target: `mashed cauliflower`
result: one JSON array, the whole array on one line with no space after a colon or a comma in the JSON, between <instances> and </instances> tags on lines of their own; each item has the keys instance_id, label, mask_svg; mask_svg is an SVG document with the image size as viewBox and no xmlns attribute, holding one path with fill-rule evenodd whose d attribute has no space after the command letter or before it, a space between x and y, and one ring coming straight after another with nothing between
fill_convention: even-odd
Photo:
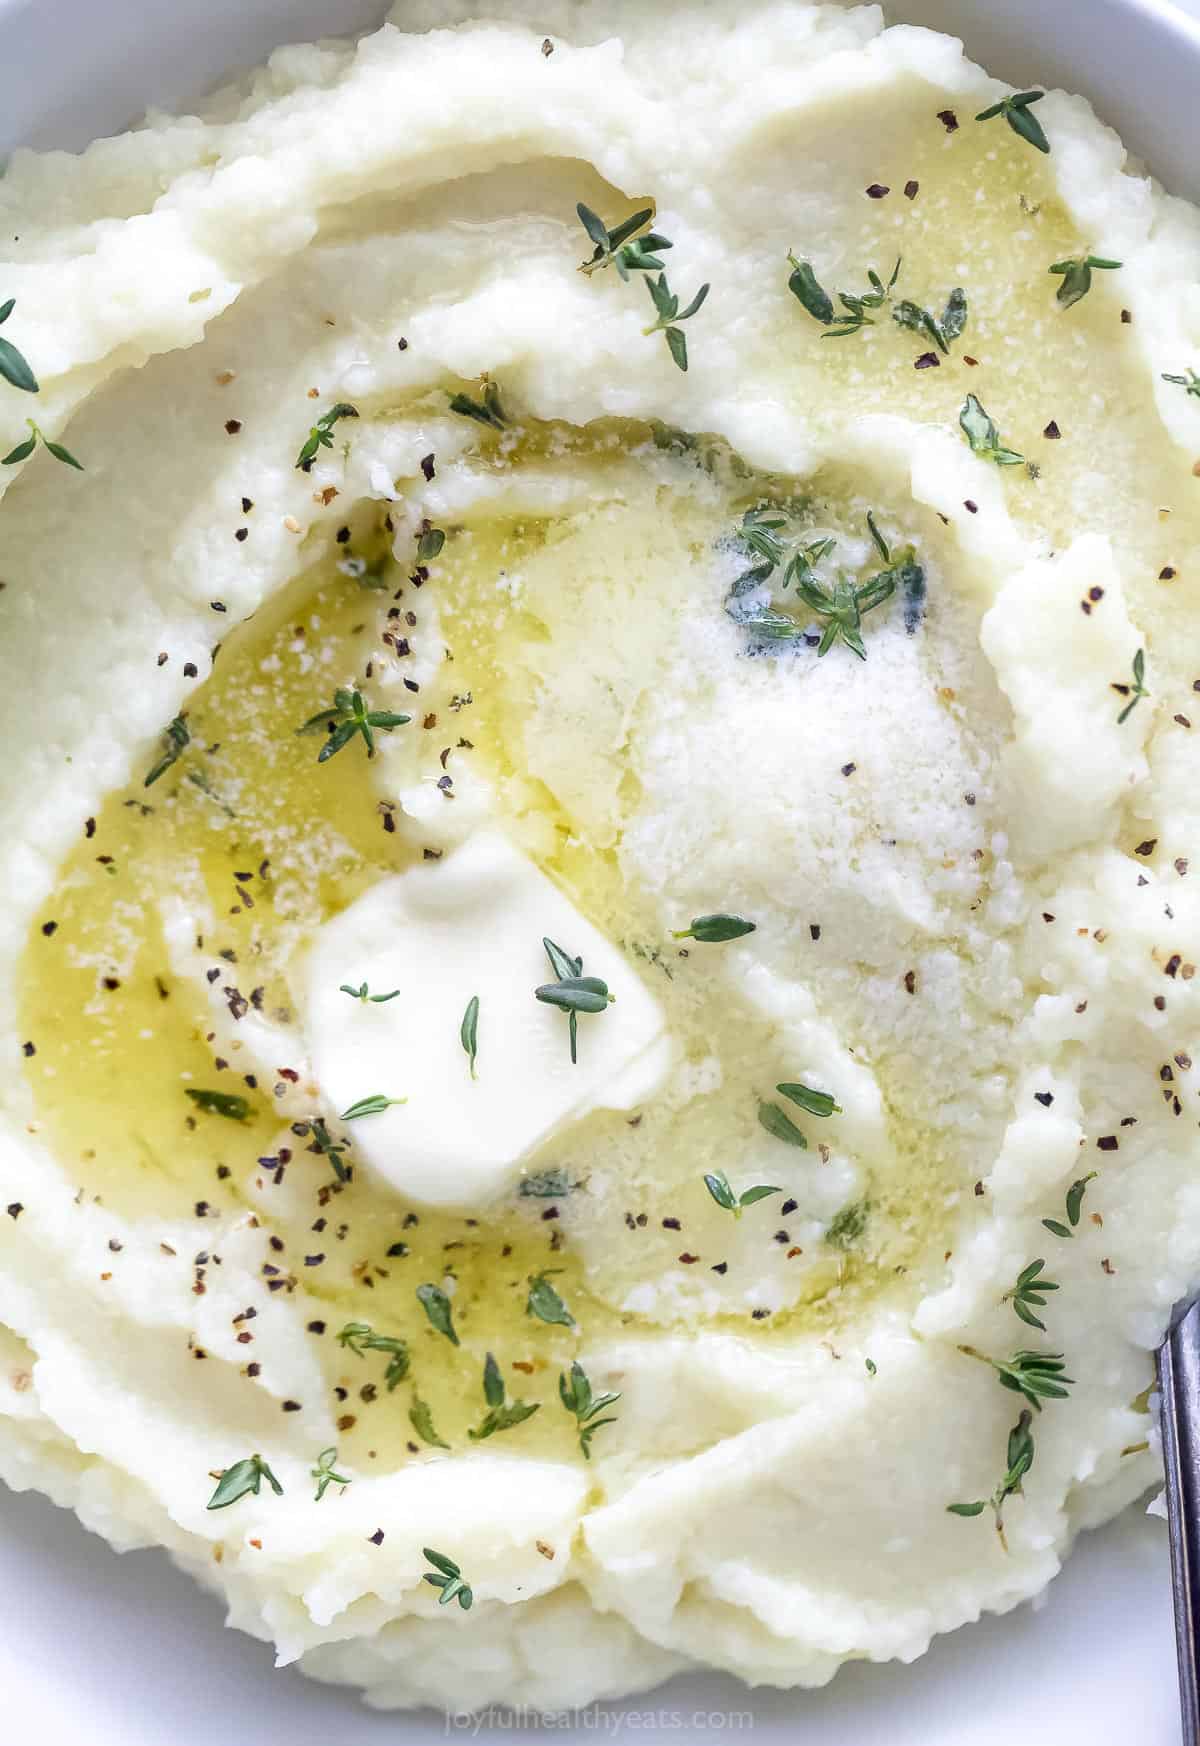
<instances>
[{"instance_id":1,"label":"mashed cauliflower","mask_svg":"<svg viewBox=\"0 0 1200 1746\"><path fill-rule=\"evenodd\" d=\"M1156 1478L1146 1399L1169 1306L1200 1274L1197 1057L1200 420L1200 221L1142 176L1080 98L1006 91L945 37L809 0L647 6L409 1L365 40L290 48L198 109L71 155L16 153L0 186L0 718L0 1476L50 1495L119 1548L160 1543L284 1659L386 1706L586 1703L703 1663L776 1686L821 1684L848 1658L912 1660L937 1633L1038 1594L1081 1529L1110 1517Z\"/></svg>"}]
</instances>

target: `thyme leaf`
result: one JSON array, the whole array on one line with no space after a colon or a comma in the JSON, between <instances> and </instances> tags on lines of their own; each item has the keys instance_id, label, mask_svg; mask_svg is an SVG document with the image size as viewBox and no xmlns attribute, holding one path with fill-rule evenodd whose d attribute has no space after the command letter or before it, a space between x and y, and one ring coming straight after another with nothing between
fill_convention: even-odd
<instances>
[{"instance_id":1,"label":"thyme leaf","mask_svg":"<svg viewBox=\"0 0 1200 1746\"><path fill-rule=\"evenodd\" d=\"M250 1113L250 1102L241 1095L224 1093L220 1091L185 1087L185 1095L201 1110L241 1122L245 1121Z\"/></svg>"},{"instance_id":2,"label":"thyme leaf","mask_svg":"<svg viewBox=\"0 0 1200 1746\"><path fill-rule=\"evenodd\" d=\"M443 1289L435 1284L425 1283L416 1288L416 1295L434 1329L456 1346L461 1343L453 1324L453 1312L451 1300Z\"/></svg>"},{"instance_id":3,"label":"thyme leaf","mask_svg":"<svg viewBox=\"0 0 1200 1746\"><path fill-rule=\"evenodd\" d=\"M1014 465L1023 463L1024 457L1015 451L1000 445L998 427L973 393L969 393L960 412L959 423L973 452L990 459L999 465Z\"/></svg>"},{"instance_id":4,"label":"thyme leaf","mask_svg":"<svg viewBox=\"0 0 1200 1746\"><path fill-rule=\"evenodd\" d=\"M647 207L639 210L610 230L598 215L580 201L576 209L580 221L595 247L592 256L580 264L579 271L588 276L613 264L622 280L628 281L631 271L661 270L663 266L659 253L673 246L669 238L645 229L654 218L654 207Z\"/></svg>"},{"instance_id":5,"label":"thyme leaf","mask_svg":"<svg viewBox=\"0 0 1200 1746\"><path fill-rule=\"evenodd\" d=\"M416 1434L428 1445L449 1450L450 1446L439 1436L433 1422L431 1410L427 1403L414 1392L412 1402L408 1414L409 1420Z\"/></svg>"},{"instance_id":6,"label":"thyme leaf","mask_svg":"<svg viewBox=\"0 0 1200 1746\"><path fill-rule=\"evenodd\" d=\"M497 385L486 378L482 378L480 400L475 400L460 391L449 396L449 410L457 415L469 418L490 428L502 431L508 427L509 419L502 407Z\"/></svg>"},{"instance_id":7,"label":"thyme leaf","mask_svg":"<svg viewBox=\"0 0 1200 1746\"><path fill-rule=\"evenodd\" d=\"M901 326L910 330L926 334L944 355L949 353L951 343L961 336L967 322L968 305L965 289L956 286L950 293L941 317L936 317L927 309L907 300L898 303L892 311L893 319Z\"/></svg>"},{"instance_id":8,"label":"thyme leaf","mask_svg":"<svg viewBox=\"0 0 1200 1746\"><path fill-rule=\"evenodd\" d=\"M865 1231L869 1212L869 1204L864 1200L847 1203L836 1215L824 1233L824 1240L833 1247L847 1251L860 1241Z\"/></svg>"},{"instance_id":9,"label":"thyme leaf","mask_svg":"<svg viewBox=\"0 0 1200 1746\"><path fill-rule=\"evenodd\" d=\"M360 417L357 409L349 403L339 402L322 414L310 429L309 434L299 452L295 464L297 469L309 472L321 449L333 447L333 427L339 420Z\"/></svg>"},{"instance_id":10,"label":"thyme leaf","mask_svg":"<svg viewBox=\"0 0 1200 1746\"><path fill-rule=\"evenodd\" d=\"M713 1200L723 1209L731 1212L740 1219L743 1209L771 1195L783 1192L779 1187L763 1185L754 1186L737 1195L723 1171L705 1174L703 1180Z\"/></svg>"},{"instance_id":11,"label":"thyme leaf","mask_svg":"<svg viewBox=\"0 0 1200 1746\"><path fill-rule=\"evenodd\" d=\"M1117 726L1123 725L1141 700L1151 695L1144 685L1145 669L1145 649L1139 649L1134 655L1132 665L1133 684L1115 683L1112 688L1120 695L1129 699L1119 714L1117 720Z\"/></svg>"},{"instance_id":12,"label":"thyme leaf","mask_svg":"<svg viewBox=\"0 0 1200 1746\"><path fill-rule=\"evenodd\" d=\"M800 1149L807 1149L808 1143L807 1138L778 1105L760 1101L758 1109L758 1119L761 1126L775 1138Z\"/></svg>"},{"instance_id":13,"label":"thyme leaf","mask_svg":"<svg viewBox=\"0 0 1200 1746\"><path fill-rule=\"evenodd\" d=\"M478 1427L468 1430L468 1437L474 1441L480 1441L522 1423L539 1410L539 1403L530 1404L519 1400L510 1402L506 1398L506 1388L500 1368L492 1354L486 1355L483 1379L483 1391L489 1410Z\"/></svg>"},{"instance_id":14,"label":"thyme leaf","mask_svg":"<svg viewBox=\"0 0 1200 1746\"><path fill-rule=\"evenodd\" d=\"M328 735L316 761L323 764L360 734L367 747L368 757L373 757L375 752L374 729L389 732L411 721L411 716L387 711L369 711L362 693L354 687L335 689L333 707L318 711L295 731L300 735L324 731Z\"/></svg>"},{"instance_id":15,"label":"thyme leaf","mask_svg":"<svg viewBox=\"0 0 1200 1746\"><path fill-rule=\"evenodd\" d=\"M389 1393L408 1376L410 1365L410 1354L407 1342L401 1338L376 1332L372 1325L364 1322L349 1322L337 1334L338 1344L361 1356L373 1350L389 1354L389 1362L383 1378Z\"/></svg>"},{"instance_id":16,"label":"thyme leaf","mask_svg":"<svg viewBox=\"0 0 1200 1746\"><path fill-rule=\"evenodd\" d=\"M333 1141L322 1118L315 1118L309 1123L313 1143L309 1149L328 1158L336 1178L342 1182L348 1182L351 1178L351 1168L344 1161L342 1155L348 1147L349 1141Z\"/></svg>"},{"instance_id":17,"label":"thyme leaf","mask_svg":"<svg viewBox=\"0 0 1200 1746\"><path fill-rule=\"evenodd\" d=\"M1060 1220L1046 1218L1041 1221L1044 1227L1061 1238L1071 1239L1080 1221L1083 1198L1090 1183L1099 1174L1095 1170L1072 1183L1065 1196L1065 1206L1068 1223L1064 1225Z\"/></svg>"},{"instance_id":18,"label":"thyme leaf","mask_svg":"<svg viewBox=\"0 0 1200 1746\"><path fill-rule=\"evenodd\" d=\"M593 1393L591 1382L583 1368L577 1361L573 1361L568 1374L559 1374L559 1395L564 1408L575 1417L579 1437L580 1449L585 1459L590 1459L592 1438L599 1429L616 1422L616 1416L599 1419L598 1415L621 1399L620 1392Z\"/></svg>"},{"instance_id":19,"label":"thyme leaf","mask_svg":"<svg viewBox=\"0 0 1200 1746\"><path fill-rule=\"evenodd\" d=\"M1188 394L1192 396L1200 397L1200 374L1194 369L1189 367L1185 374L1162 373L1162 380L1174 384L1183 386Z\"/></svg>"},{"instance_id":20,"label":"thyme leaf","mask_svg":"<svg viewBox=\"0 0 1200 1746\"><path fill-rule=\"evenodd\" d=\"M1015 1313L1023 1322L1044 1332L1045 1325L1034 1312L1044 1307L1046 1302L1045 1294L1060 1289L1059 1284L1043 1277L1044 1259L1037 1259L1020 1271L1014 1289L1004 1296L1002 1302L1012 1302Z\"/></svg>"},{"instance_id":21,"label":"thyme leaf","mask_svg":"<svg viewBox=\"0 0 1200 1746\"><path fill-rule=\"evenodd\" d=\"M259 1495L264 1477L276 1495L283 1495L283 1488L267 1463L259 1454L255 1454L238 1461L223 1471L206 1508L212 1510L228 1507L246 1495Z\"/></svg>"},{"instance_id":22,"label":"thyme leaf","mask_svg":"<svg viewBox=\"0 0 1200 1746\"><path fill-rule=\"evenodd\" d=\"M672 931L672 939L692 939L702 943L723 943L756 932L756 923L735 915L716 913L694 918L686 929Z\"/></svg>"},{"instance_id":23,"label":"thyme leaf","mask_svg":"<svg viewBox=\"0 0 1200 1746\"><path fill-rule=\"evenodd\" d=\"M775 1090L801 1108L815 1116L826 1118L836 1113L843 1113L842 1109L830 1094L813 1090L803 1084L791 1082L778 1083Z\"/></svg>"},{"instance_id":24,"label":"thyme leaf","mask_svg":"<svg viewBox=\"0 0 1200 1746\"><path fill-rule=\"evenodd\" d=\"M356 988L351 985L340 985L339 990L363 1003L383 1004L397 997L401 992L398 988L386 994L374 995L369 992L369 984L364 981Z\"/></svg>"},{"instance_id":25,"label":"thyme leaf","mask_svg":"<svg viewBox=\"0 0 1200 1746\"><path fill-rule=\"evenodd\" d=\"M473 995L468 1002L460 1026L460 1040L462 1047L468 1058L471 1078L476 1079L476 1064L478 1048L478 1022L480 1006L479 996Z\"/></svg>"},{"instance_id":26,"label":"thyme leaf","mask_svg":"<svg viewBox=\"0 0 1200 1746\"><path fill-rule=\"evenodd\" d=\"M1062 281L1056 293L1057 301L1064 309L1074 306L1088 294L1092 285L1092 274L1094 269L1114 270L1121 267L1123 262L1097 257L1091 254L1064 260L1051 265L1047 271L1052 275L1060 275Z\"/></svg>"},{"instance_id":27,"label":"thyme leaf","mask_svg":"<svg viewBox=\"0 0 1200 1746\"><path fill-rule=\"evenodd\" d=\"M39 392L38 380L21 351L8 338L0 337L0 375L15 388L35 394ZM11 297L0 306L0 325L4 324L12 313L16 300Z\"/></svg>"},{"instance_id":28,"label":"thyme leaf","mask_svg":"<svg viewBox=\"0 0 1200 1746\"><path fill-rule=\"evenodd\" d=\"M655 322L642 330L647 337L661 330L664 334L671 357L681 371L686 372L688 368L687 339L679 325L696 314L706 300L710 287L708 283L703 284L686 308L680 309L678 296L670 291L665 272L659 272L657 278L649 274L645 280L656 314Z\"/></svg>"},{"instance_id":29,"label":"thyme leaf","mask_svg":"<svg viewBox=\"0 0 1200 1746\"><path fill-rule=\"evenodd\" d=\"M382 1094L373 1094L360 1099L343 1111L339 1118L344 1122L382 1113L392 1106L405 1104L408 1100L404 1097L398 1098L390 1098Z\"/></svg>"},{"instance_id":30,"label":"thyme leaf","mask_svg":"<svg viewBox=\"0 0 1200 1746\"><path fill-rule=\"evenodd\" d=\"M51 456L60 462L80 471L85 470L82 464L64 445L46 437L34 420L27 418L26 423L31 433L29 437L19 443L0 459L0 465L14 465L28 458L40 442Z\"/></svg>"},{"instance_id":31,"label":"thyme leaf","mask_svg":"<svg viewBox=\"0 0 1200 1746\"><path fill-rule=\"evenodd\" d=\"M976 115L975 119L980 122L1003 116L1010 128L1021 138L1046 155L1052 149L1038 118L1030 113L1030 106L1045 97L1044 90L1031 90L1010 95Z\"/></svg>"},{"instance_id":32,"label":"thyme leaf","mask_svg":"<svg viewBox=\"0 0 1200 1746\"><path fill-rule=\"evenodd\" d=\"M463 1611L471 1609L474 1597L472 1589L463 1579L459 1565L444 1555L425 1547L422 1554L430 1564L434 1566L434 1571L425 1573L424 1580L436 1588L440 1589L439 1604L444 1606L456 1598Z\"/></svg>"},{"instance_id":33,"label":"thyme leaf","mask_svg":"<svg viewBox=\"0 0 1200 1746\"><path fill-rule=\"evenodd\" d=\"M323 1498L330 1484L336 1483L344 1489L352 1482L350 1478L342 1475L335 1470L337 1459L337 1447L333 1446L319 1452L317 1463L311 1471L311 1476L317 1483L314 1501L319 1503Z\"/></svg>"},{"instance_id":34,"label":"thyme leaf","mask_svg":"<svg viewBox=\"0 0 1200 1746\"><path fill-rule=\"evenodd\" d=\"M557 1291L549 1282L549 1271L530 1276L526 1313L549 1324L574 1327L576 1322Z\"/></svg>"},{"instance_id":35,"label":"thyme leaf","mask_svg":"<svg viewBox=\"0 0 1200 1746\"><path fill-rule=\"evenodd\" d=\"M190 742L190 733L184 715L180 713L169 723L162 736L162 753L144 779L144 788L153 785L179 758Z\"/></svg>"},{"instance_id":36,"label":"thyme leaf","mask_svg":"<svg viewBox=\"0 0 1200 1746\"><path fill-rule=\"evenodd\" d=\"M1006 1472L989 1499L947 1505L947 1512L962 1517L977 1517L989 1506L994 1513L996 1530L1007 1552L1003 1524L1003 1507L1008 1497L1022 1495L1023 1479L1032 1466L1035 1452L1034 1441L1031 1430L1032 1413L1025 1408L1009 1434L1006 1453Z\"/></svg>"}]
</instances>

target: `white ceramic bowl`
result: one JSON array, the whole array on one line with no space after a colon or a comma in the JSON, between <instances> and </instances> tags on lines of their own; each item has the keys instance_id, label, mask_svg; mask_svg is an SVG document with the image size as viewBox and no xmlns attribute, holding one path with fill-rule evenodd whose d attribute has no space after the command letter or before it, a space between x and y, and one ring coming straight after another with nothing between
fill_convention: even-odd
<instances>
[{"instance_id":1,"label":"white ceramic bowl","mask_svg":"<svg viewBox=\"0 0 1200 1746\"><path fill-rule=\"evenodd\" d=\"M998 1746L1033 1737L1063 1746L1175 1746L1179 1736L1166 1542L1163 1525L1137 1512L1083 1540L1045 1602L944 1638L914 1667L851 1665L823 1693L750 1692L723 1676L688 1676L623 1705L598 1705L571 1724L550 1718L508 1719L479 1737L537 1742L566 1738L628 1739L662 1731L689 1742L706 1735L751 1737L761 1746ZM269 1649L223 1627L218 1607L155 1551L118 1556L42 1498L0 1490L0 1739L65 1746L375 1746L421 1746L466 1733L433 1716L371 1715L347 1691L316 1686L294 1672L274 1672ZM384 16L384 0L0 0L0 154L19 144L75 148L136 118L148 106L184 103L236 65L255 63L279 43L367 28ZM1193 111L1200 86L1200 0L895 0L892 15L962 35L973 58L1017 84L1057 84L1083 92L1170 190L1200 198ZM587 0L545 0L545 27L551 29Z\"/></svg>"}]
</instances>

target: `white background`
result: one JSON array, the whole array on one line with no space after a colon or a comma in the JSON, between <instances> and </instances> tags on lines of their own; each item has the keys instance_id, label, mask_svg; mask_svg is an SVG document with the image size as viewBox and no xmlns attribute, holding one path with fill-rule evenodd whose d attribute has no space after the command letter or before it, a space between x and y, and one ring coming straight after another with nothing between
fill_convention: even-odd
<instances>
[{"instance_id":1,"label":"white background","mask_svg":"<svg viewBox=\"0 0 1200 1746\"><path fill-rule=\"evenodd\" d=\"M777 1746L1009 1746L1018 1739L1081 1746L1177 1746L1178 1722L1165 1527L1135 1510L1105 1531L1084 1538L1045 1602L940 1639L914 1667L852 1665L819 1693L748 1692L724 1676L688 1676L622 1706L599 1706L570 1731L577 1738L628 1739L654 1733L736 1735ZM347 1692L273 1669L270 1649L222 1626L221 1608L154 1551L119 1556L39 1496L0 1489L0 1738L27 1746L374 1746L424 1746L459 1733L438 1717L371 1714ZM382 15L382 0L62 0L0 0L0 150L21 142L74 146L133 117L149 102L174 103L214 82L232 62L254 62L280 41L361 28ZM1019 83L1055 77L1088 93L1175 188L1200 193L1194 163L1194 105L1175 81L1196 78L1197 67L1151 28L1158 0L897 0L896 14L962 31L974 56ZM493 1731L492 1742L561 1739L567 1731L555 1726ZM1200 0L1179 1L1200 18Z\"/></svg>"}]
</instances>

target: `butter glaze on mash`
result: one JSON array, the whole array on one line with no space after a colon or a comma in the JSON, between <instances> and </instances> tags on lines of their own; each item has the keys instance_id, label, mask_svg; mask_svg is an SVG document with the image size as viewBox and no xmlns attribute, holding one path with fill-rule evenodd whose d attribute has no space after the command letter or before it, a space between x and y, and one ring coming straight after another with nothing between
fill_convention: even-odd
<instances>
[{"instance_id":1,"label":"butter glaze on mash","mask_svg":"<svg viewBox=\"0 0 1200 1746\"><path fill-rule=\"evenodd\" d=\"M1196 598L1200 223L1138 173L1084 101L1054 91L1036 106L1050 154L980 113L1007 94L946 38L831 5L489 5L490 23L414 0L363 42L290 48L198 109L69 156L16 153L0 186L0 300L41 393L0 383L0 445L18 445L29 413L85 470L38 450L0 471L0 1050L0 1475L47 1493L121 1548L157 1543L225 1600L231 1622L377 1705L583 1704L703 1663L773 1685L820 1684L847 1658L912 1659L939 1632L1039 1593L1073 1541L1155 1481L1146 1393L1168 1308L1200 1272L1196 1139L1200 621ZM509 976L474 897L445 912L445 975L403 944L411 897L499 838L517 915L549 884L618 1000L578 1019L579 1081L567 1077L567 1017L531 998L548 973L538 937ZM745 514L784 505L788 537L837 541L825 580L879 569L866 518L923 569L924 602L889 598L863 616L861 662L771 577L752 602L816 630L766 647L741 614ZM637 273L581 275L580 200L612 223L652 201L680 301L711 284L677 370ZM969 317L945 352L874 305L861 331L831 339L788 288L790 250L825 288L859 294L903 261L893 295L934 311L961 285ZM1061 1353L1070 1384L1030 1417L1034 1462L992 1515L1023 1401L987 1362ZM349 685L408 722L326 760L296 728ZM585 1461L556 1381L573 1360L618 1401ZM283 1485L209 1511L214 1476L256 1451ZM486 1354L533 1416L482 1440ZM1065 309L1049 266L1088 253L1120 263ZM972 393L1022 464L971 451L958 418ZM1013 1312L1016 1277L1038 1258L1056 1285L1032 1327ZM718 945L672 938L714 910L752 918L757 931ZM439 1607L423 1547L459 1564L475 1605ZM506 412L500 432L449 410L486 375ZM406 1370L336 1338L355 1321L404 1346ZM780 1082L831 1093L840 1111L819 1117L777 1097ZM735 1218L703 1184L777 1188ZM308 471L294 462L315 421L348 404ZM347 1484L314 1501L313 1465L332 1446ZM182 713L190 741L151 787L144 782ZM450 1300L455 1346L415 1295L430 1283ZM529 1313L535 1279L550 1283L573 1323ZM458 1019L479 988L477 1082ZM412 1100L345 1122L349 1093ZM472 1094L494 1100L496 1123L452 1125ZM539 1039L497 1078L510 1023ZM807 1147L764 1127L759 1105L783 1109ZM418 562L426 522L446 544Z\"/></svg>"}]
</instances>

